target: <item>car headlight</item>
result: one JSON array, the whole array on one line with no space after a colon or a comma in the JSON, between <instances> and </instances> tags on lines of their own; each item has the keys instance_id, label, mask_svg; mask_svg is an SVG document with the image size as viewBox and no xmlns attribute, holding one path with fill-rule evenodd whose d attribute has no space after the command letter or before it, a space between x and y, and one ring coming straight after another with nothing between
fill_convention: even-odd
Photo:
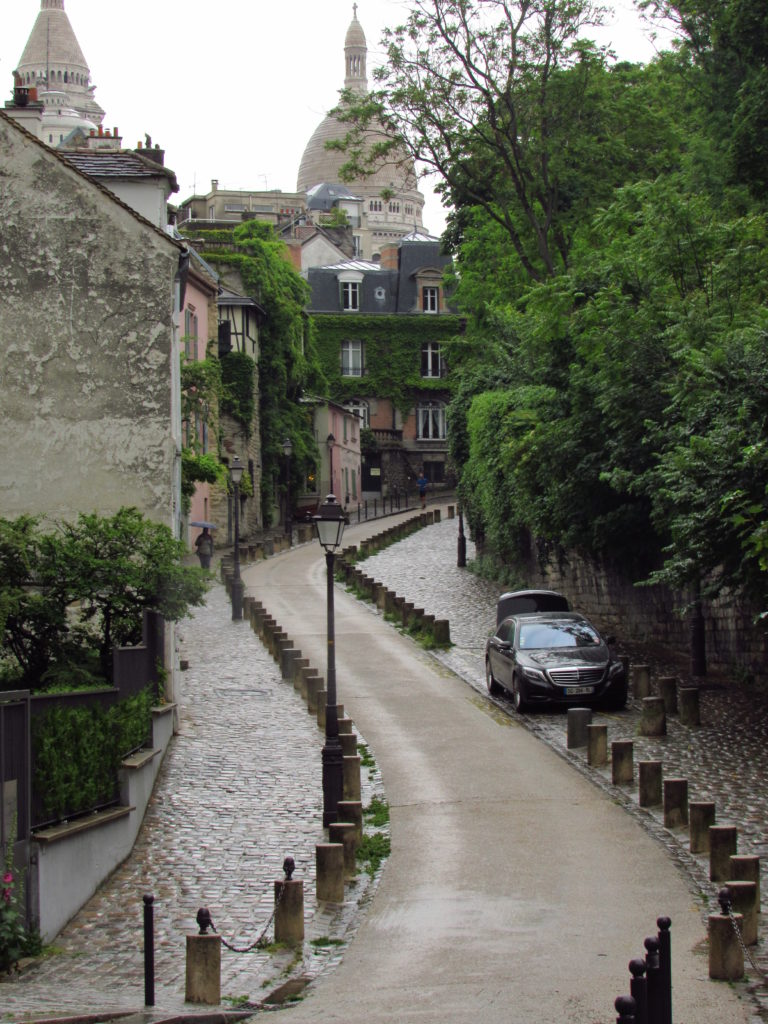
<instances>
[{"instance_id":1,"label":"car headlight","mask_svg":"<svg viewBox=\"0 0 768 1024\"><path fill-rule=\"evenodd\" d=\"M544 671L532 668L524 667L523 669L523 673L525 677L539 683L546 683L547 681Z\"/></svg>"}]
</instances>

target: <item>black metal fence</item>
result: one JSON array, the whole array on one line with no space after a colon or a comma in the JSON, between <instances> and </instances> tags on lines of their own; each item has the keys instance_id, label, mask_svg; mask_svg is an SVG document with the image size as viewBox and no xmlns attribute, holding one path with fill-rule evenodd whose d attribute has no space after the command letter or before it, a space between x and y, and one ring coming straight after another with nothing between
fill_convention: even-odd
<instances>
[{"instance_id":1,"label":"black metal fence","mask_svg":"<svg viewBox=\"0 0 768 1024\"><path fill-rule=\"evenodd\" d=\"M161 669L164 663L165 624L161 616L155 612L145 611L141 645L117 648L113 652L113 686L93 691L30 695L29 691L0 692L0 795L2 799L0 818L0 850L4 850L12 837L19 857L26 859L26 846L31 830L54 823L44 809L43 794L37 792L34 783L35 772L34 755L31 739L33 721L55 709L92 708L104 710L141 692L151 684L158 698ZM67 808L67 817L85 814L117 802L119 795L118 773L116 769L111 794L104 802L83 801Z\"/></svg>"},{"instance_id":2,"label":"black metal fence","mask_svg":"<svg viewBox=\"0 0 768 1024\"><path fill-rule=\"evenodd\" d=\"M645 939L644 944L646 952L645 957L631 960L629 966L631 977L629 995L618 996L614 1004L617 1011L617 1024L672 1024L671 940L671 920L667 917L658 917L657 922L658 934Z\"/></svg>"}]
</instances>

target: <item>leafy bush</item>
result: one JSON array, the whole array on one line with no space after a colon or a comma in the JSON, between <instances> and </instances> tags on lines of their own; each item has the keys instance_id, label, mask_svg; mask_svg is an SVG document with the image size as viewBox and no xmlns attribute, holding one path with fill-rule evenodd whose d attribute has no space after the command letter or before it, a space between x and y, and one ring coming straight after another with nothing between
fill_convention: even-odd
<instances>
[{"instance_id":1,"label":"leafy bush","mask_svg":"<svg viewBox=\"0 0 768 1024\"><path fill-rule=\"evenodd\" d=\"M33 783L35 792L41 795L44 814L53 818L63 818L113 801L115 794L116 774L122 759L132 751L142 746L149 737L153 696L151 687L142 692L105 710L99 707L81 708L54 707L33 721L32 731L34 771Z\"/></svg>"}]
</instances>

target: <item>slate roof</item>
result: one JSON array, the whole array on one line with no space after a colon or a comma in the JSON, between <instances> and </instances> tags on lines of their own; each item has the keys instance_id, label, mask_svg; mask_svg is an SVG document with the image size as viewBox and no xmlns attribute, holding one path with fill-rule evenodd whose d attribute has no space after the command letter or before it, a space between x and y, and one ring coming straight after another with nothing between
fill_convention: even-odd
<instances>
[{"instance_id":1,"label":"slate roof","mask_svg":"<svg viewBox=\"0 0 768 1024\"><path fill-rule=\"evenodd\" d=\"M132 151L114 150L59 150L60 155L69 163L81 172L98 179L118 178L122 180L166 177L170 183L172 192L179 192L179 187L174 172L151 160Z\"/></svg>"}]
</instances>

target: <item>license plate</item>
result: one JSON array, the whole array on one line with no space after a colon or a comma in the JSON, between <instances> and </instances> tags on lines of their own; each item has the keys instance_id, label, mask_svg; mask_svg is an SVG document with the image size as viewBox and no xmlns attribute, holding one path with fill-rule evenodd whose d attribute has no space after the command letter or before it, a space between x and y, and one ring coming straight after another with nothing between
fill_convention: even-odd
<instances>
[{"instance_id":1,"label":"license plate","mask_svg":"<svg viewBox=\"0 0 768 1024\"><path fill-rule=\"evenodd\" d=\"M564 691L566 696L587 695L593 693L595 687L589 686L568 686Z\"/></svg>"}]
</instances>

